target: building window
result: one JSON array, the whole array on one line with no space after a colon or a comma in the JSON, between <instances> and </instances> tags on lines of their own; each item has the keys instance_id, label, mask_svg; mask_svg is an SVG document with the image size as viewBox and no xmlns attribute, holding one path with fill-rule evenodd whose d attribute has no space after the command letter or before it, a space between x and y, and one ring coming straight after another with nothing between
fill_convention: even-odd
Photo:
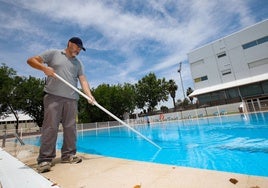
<instances>
[{"instance_id":1,"label":"building window","mask_svg":"<svg viewBox=\"0 0 268 188\"><path fill-rule=\"evenodd\" d=\"M264 94L268 94L268 81L265 81L261 83Z\"/></svg>"},{"instance_id":2,"label":"building window","mask_svg":"<svg viewBox=\"0 0 268 188\"><path fill-rule=\"evenodd\" d=\"M218 56L216 57L220 58L226 56L226 52L223 52L216 55Z\"/></svg>"},{"instance_id":3,"label":"building window","mask_svg":"<svg viewBox=\"0 0 268 188\"><path fill-rule=\"evenodd\" d=\"M231 88L226 90L226 94L228 99L231 99L239 97L239 93L238 88Z\"/></svg>"},{"instance_id":4,"label":"building window","mask_svg":"<svg viewBox=\"0 0 268 188\"><path fill-rule=\"evenodd\" d=\"M252 62L248 63L248 65L249 69L261 66L268 64L268 58L266 58Z\"/></svg>"},{"instance_id":5,"label":"building window","mask_svg":"<svg viewBox=\"0 0 268 188\"><path fill-rule=\"evenodd\" d=\"M268 36L261 38L257 40L257 44L261 44L267 42L268 42Z\"/></svg>"},{"instance_id":6,"label":"building window","mask_svg":"<svg viewBox=\"0 0 268 188\"><path fill-rule=\"evenodd\" d=\"M225 93L222 89L222 91L218 91L214 92L211 93L211 101L217 101L225 99Z\"/></svg>"},{"instance_id":7,"label":"building window","mask_svg":"<svg viewBox=\"0 0 268 188\"><path fill-rule=\"evenodd\" d=\"M223 70L222 73L223 76L230 74L231 74L231 69L226 69L228 70Z\"/></svg>"},{"instance_id":8,"label":"building window","mask_svg":"<svg viewBox=\"0 0 268 188\"><path fill-rule=\"evenodd\" d=\"M240 90L242 97L250 97L257 96L263 94L262 88L260 84L258 83L254 83L256 84L252 84L239 87L240 89Z\"/></svg>"},{"instance_id":9,"label":"building window","mask_svg":"<svg viewBox=\"0 0 268 188\"><path fill-rule=\"evenodd\" d=\"M250 42L242 45L242 48L245 49L250 48L257 45L267 42L268 42L268 36L263 37L261 38Z\"/></svg>"},{"instance_id":10,"label":"building window","mask_svg":"<svg viewBox=\"0 0 268 188\"><path fill-rule=\"evenodd\" d=\"M208 79L208 77L207 76L203 76L202 78L201 76L201 81L209 80Z\"/></svg>"},{"instance_id":11,"label":"building window","mask_svg":"<svg viewBox=\"0 0 268 188\"><path fill-rule=\"evenodd\" d=\"M196 83L200 82L201 80L200 76L199 78L195 78L194 81Z\"/></svg>"},{"instance_id":12,"label":"building window","mask_svg":"<svg viewBox=\"0 0 268 188\"><path fill-rule=\"evenodd\" d=\"M204 76L196 78L195 77L194 82L197 83L203 81L208 80L208 77L207 76Z\"/></svg>"},{"instance_id":13,"label":"building window","mask_svg":"<svg viewBox=\"0 0 268 188\"><path fill-rule=\"evenodd\" d=\"M255 41L247 43L243 45L242 44L243 49L251 48L252 47L257 45L257 42Z\"/></svg>"},{"instance_id":14,"label":"building window","mask_svg":"<svg viewBox=\"0 0 268 188\"><path fill-rule=\"evenodd\" d=\"M209 104L210 104L211 99L210 94L202 94L204 95L200 95L197 97L200 105Z\"/></svg>"}]
</instances>

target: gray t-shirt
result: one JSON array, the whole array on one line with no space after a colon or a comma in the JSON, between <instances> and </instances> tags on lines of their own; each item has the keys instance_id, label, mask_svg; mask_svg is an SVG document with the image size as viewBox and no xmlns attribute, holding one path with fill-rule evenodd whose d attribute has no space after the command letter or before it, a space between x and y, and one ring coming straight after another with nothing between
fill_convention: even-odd
<instances>
[{"instance_id":1,"label":"gray t-shirt","mask_svg":"<svg viewBox=\"0 0 268 188\"><path fill-rule=\"evenodd\" d=\"M48 50L39 56L43 59L44 63L53 68L55 72L69 83L74 86L77 87L78 79L79 76L84 74L84 72L82 64L76 57L74 58L67 58L65 50ZM50 94L51 94L68 98L73 99L78 99L79 97L78 93L61 81L59 79L51 77L48 77L46 81L46 85L45 86L44 91Z\"/></svg>"}]
</instances>

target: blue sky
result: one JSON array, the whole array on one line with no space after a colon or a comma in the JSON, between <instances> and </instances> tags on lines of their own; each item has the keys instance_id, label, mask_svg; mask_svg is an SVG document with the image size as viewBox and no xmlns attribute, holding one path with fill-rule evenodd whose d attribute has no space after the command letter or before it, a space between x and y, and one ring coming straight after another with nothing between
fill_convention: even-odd
<instances>
[{"instance_id":1,"label":"blue sky","mask_svg":"<svg viewBox=\"0 0 268 188\"><path fill-rule=\"evenodd\" d=\"M43 73L33 69L26 64L27 58L39 54L48 49L65 49L69 37L78 36L82 39L87 50L80 53L79 57L85 65L85 72L91 86L95 88L101 83L114 84L135 83L143 77L151 72L155 73L158 78L174 79L179 87L176 99L183 98L180 80L177 70L181 60L182 62L182 77L185 90L189 87L194 87L187 58L187 54L194 49L259 22L268 18L268 0L168 0L57 0L29 0L25 1L17 0L0 0L0 63L4 63L16 70L19 75L26 76L44 77ZM171 100L163 105L171 106Z\"/></svg>"}]
</instances>

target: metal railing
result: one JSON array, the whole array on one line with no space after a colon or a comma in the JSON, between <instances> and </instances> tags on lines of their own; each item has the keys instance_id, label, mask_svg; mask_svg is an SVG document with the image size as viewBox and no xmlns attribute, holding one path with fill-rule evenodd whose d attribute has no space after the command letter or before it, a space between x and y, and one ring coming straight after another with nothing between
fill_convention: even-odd
<instances>
[{"instance_id":1,"label":"metal railing","mask_svg":"<svg viewBox=\"0 0 268 188\"><path fill-rule=\"evenodd\" d=\"M128 119L124 121L130 126L142 125L147 124L148 118L149 118L150 123L157 123L165 121L176 121L188 119L201 118L215 116L223 116L229 114L242 113L238 110L241 103L233 103L235 104L222 105L220 106L206 107L195 109L176 112L166 113L160 116L160 114L154 115L147 117L139 117L135 119ZM19 126L20 128L16 131L14 128L14 124L5 125L1 124L0 127L0 139L3 139L3 141L10 137L21 139L25 136L34 135L38 135L41 133L41 129L35 124L27 125L23 124ZM93 130L117 127L122 126L121 122L113 121L106 122L102 122L88 123L77 124L77 131L86 130ZM264 100L257 104L260 105L262 110L268 110L268 100ZM61 124L59 127L59 132L63 131Z\"/></svg>"}]
</instances>

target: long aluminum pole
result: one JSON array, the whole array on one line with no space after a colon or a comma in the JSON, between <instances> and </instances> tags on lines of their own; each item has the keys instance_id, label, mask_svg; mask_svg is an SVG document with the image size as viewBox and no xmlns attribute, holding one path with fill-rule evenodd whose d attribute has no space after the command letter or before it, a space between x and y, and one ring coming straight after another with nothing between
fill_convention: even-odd
<instances>
[{"instance_id":1,"label":"long aluminum pole","mask_svg":"<svg viewBox=\"0 0 268 188\"><path fill-rule=\"evenodd\" d=\"M157 147L158 149L162 149L161 147L146 137L136 130L131 127L123 121L113 114L99 104L95 101L93 101L93 104L109 115L122 124L140 136L150 143ZM60 80L77 92L85 98L90 101L92 100L85 94L69 83L57 74L55 73L53 74Z\"/></svg>"},{"instance_id":2,"label":"long aluminum pole","mask_svg":"<svg viewBox=\"0 0 268 188\"><path fill-rule=\"evenodd\" d=\"M184 101L186 97L185 96L184 89L183 82L181 74L181 68L182 62L180 62L178 71L180 75L181 86L182 88L184 99Z\"/></svg>"}]
</instances>

